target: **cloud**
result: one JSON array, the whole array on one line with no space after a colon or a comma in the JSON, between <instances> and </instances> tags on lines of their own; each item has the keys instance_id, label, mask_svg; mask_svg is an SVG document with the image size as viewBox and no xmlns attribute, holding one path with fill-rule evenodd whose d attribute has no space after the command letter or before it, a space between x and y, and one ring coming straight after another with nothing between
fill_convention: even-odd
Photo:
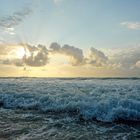
<instances>
[{"instance_id":1,"label":"cloud","mask_svg":"<svg viewBox=\"0 0 140 140\"><path fill-rule=\"evenodd\" d=\"M7 33L11 35L15 35L15 31L14 33L15 29L12 27L10 28L5 28L5 33Z\"/></svg>"},{"instance_id":2,"label":"cloud","mask_svg":"<svg viewBox=\"0 0 140 140\"><path fill-rule=\"evenodd\" d=\"M103 52L92 47L91 49L90 47L90 52L87 57L84 56L83 51L82 49L77 48L73 46L67 45L62 46L62 47L57 43L52 43L50 46L50 51L53 53L57 53L62 54L68 56L69 56L70 60L69 61L70 64L74 66L83 65L89 64L93 66L100 67L101 67L106 64L107 64L108 58Z\"/></svg>"},{"instance_id":3,"label":"cloud","mask_svg":"<svg viewBox=\"0 0 140 140\"><path fill-rule=\"evenodd\" d=\"M27 54L24 55L22 61L23 59L23 63L29 66L33 66L37 67L39 66L43 66L47 64L49 59L48 58L48 51L46 47L42 45L38 45L37 47L33 46L27 45L26 49L28 49L30 53L30 56L25 55Z\"/></svg>"},{"instance_id":4,"label":"cloud","mask_svg":"<svg viewBox=\"0 0 140 140\"><path fill-rule=\"evenodd\" d=\"M18 25L24 21L25 17L26 17L32 12L31 8L27 7L25 8L20 11L15 12L11 15L10 16L2 17L0 19L0 28L4 29L6 33L13 34L11 35L15 34L14 31L14 27Z\"/></svg>"},{"instance_id":5,"label":"cloud","mask_svg":"<svg viewBox=\"0 0 140 140\"><path fill-rule=\"evenodd\" d=\"M53 53L57 53L62 54L68 56L69 56L70 60L69 58L69 63L74 66L81 65L82 65L84 61L84 57L82 49L77 48L73 46L67 45L62 46L62 47L57 43L52 43L50 46L50 51Z\"/></svg>"},{"instance_id":6,"label":"cloud","mask_svg":"<svg viewBox=\"0 0 140 140\"><path fill-rule=\"evenodd\" d=\"M55 53L59 52L61 49L61 47L58 43L54 42L50 45L50 47L51 51Z\"/></svg>"},{"instance_id":7,"label":"cloud","mask_svg":"<svg viewBox=\"0 0 140 140\"><path fill-rule=\"evenodd\" d=\"M8 59L6 59L2 61L2 64L9 65L22 66L24 66L22 59L10 59L12 60Z\"/></svg>"},{"instance_id":8,"label":"cloud","mask_svg":"<svg viewBox=\"0 0 140 140\"><path fill-rule=\"evenodd\" d=\"M1 56L3 57L1 58L5 58L2 63L5 64L10 65L10 64L18 66L28 66L37 67L44 66L49 63L51 63L50 54L53 56L55 54L60 54L66 56L66 60L68 59L69 64L73 66L78 66L89 65L97 67L101 67L105 65L107 65L108 57L102 52L94 48L91 48L90 51L89 55L86 57L84 56L83 51L82 49L73 46L67 45L63 45L62 47L57 43L53 42L50 46L48 50L47 47L43 45L32 46L32 45L27 44L23 44L19 46L15 47L10 46L8 47L0 47L1 49L0 57L2 54L6 57ZM16 52L22 51L18 48L24 48L24 50L22 49L23 52L20 52L21 55L19 56L20 55ZM10 52L6 54L5 54L6 52ZM16 57L13 57L14 56Z\"/></svg>"},{"instance_id":9,"label":"cloud","mask_svg":"<svg viewBox=\"0 0 140 140\"><path fill-rule=\"evenodd\" d=\"M67 45L64 45L61 49L62 53L63 53L71 57L71 60L70 61L72 65L78 65L82 64L84 59L83 52L81 49L71 46Z\"/></svg>"},{"instance_id":10,"label":"cloud","mask_svg":"<svg viewBox=\"0 0 140 140\"><path fill-rule=\"evenodd\" d=\"M137 61L135 66L138 68L140 68L140 60Z\"/></svg>"},{"instance_id":11,"label":"cloud","mask_svg":"<svg viewBox=\"0 0 140 140\"><path fill-rule=\"evenodd\" d=\"M73 46L67 45L60 46L60 44L53 42L47 50L47 47L43 45L39 45L35 46L27 44L22 44L16 47L16 45L11 46L7 45L8 46L1 45L0 48L0 62L5 65L14 65L19 67L23 66L40 67L53 64L53 63L60 65L59 60L55 59L52 58L56 56L55 54L59 54L64 56L62 61L66 62L66 63L62 63L62 65L67 63L67 62L68 59L68 64L69 64L76 67L84 67L102 68L110 70L115 70L117 69L121 71L132 71L137 69L140 68L140 45L135 46L127 48L114 49L110 49L110 52L109 50L105 53L102 51L92 47L89 52L88 54L83 53L83 50L79 48ZM21 47L24 48L25 54L24 53L24 52L17 55L17 52L22 49L18 49ZM55 63L53 60L57 61Z\"/></svg>"},{"instance_id":12,"label":"cloud","mask_svg":"<svg viewBox=\"0 0 140 140\"><path fill-rule=\"evenodd\" d=\"M89 58L86 58L87 63L95 66L102 66L107 63L108 59L108 58L103 52L92 47L91 49L90 47L90 53L88 57Z\"/></svg>"},{"instance_id":13,"label":"cloud","mask_svg":"<svg viewBox=\"0 0 140 140\"><path fill-rule=\"evenodd\" d=\"M125 21L127 22L123 22L120 24L130 29L140 30L140 22L131 22Z\"/></svg>"},{"instance_id":14,"label":"cloud","mask_svg":"<svg viewBox=\"0 0 140 140\"><path fill-rule=\"evenodd\" d=\"M136 62L140 60L140 45L136 45L136 46L127 47L118 49L113 49L111 53L110 51L111 57L110 61L114 62L112 63L117 63L121 64L121 68L129 70L127 69L130 69L135 68Z\"/></svg>"},{"instance_id":15,"label":"cloud","mask_svg":"<svg viewBox=\"0 0 140 140\"><path fill-rule=\"evenodd\" d=\"M5 58L2 60L2 64L8 65L23 66L29 66L36 67L45 66L48 62L49 60L48 55L48 51L46 47L42 45L32 46L27 44L21 47L23 47L24 47L25 51L25 53L23 57L21 58L17 58L16 56L12 58L12 57L9 56L9 54L5 54ZM12 48L16 50L17 49L18 47L16 48ZM3 55L5 51L8 51L6 50L4 51L3 51ZM13 56L16 52L15 50L15 52L14 54L13 52ZM2 53L0 53L1 56L2 54ZM20 47L22 46L18 46ZM9 51L10 53L10 50Z\"/></svg>"}]
</instances>

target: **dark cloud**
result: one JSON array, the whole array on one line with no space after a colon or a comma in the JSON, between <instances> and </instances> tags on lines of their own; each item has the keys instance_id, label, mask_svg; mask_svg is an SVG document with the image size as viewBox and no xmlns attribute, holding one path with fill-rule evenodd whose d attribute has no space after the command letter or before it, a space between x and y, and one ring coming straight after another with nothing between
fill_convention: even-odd
<instances>
[{"instance_id":1,"label":"dark cloud","mask_svg":"<svg viewBox=\"0 0 140 140\"><path fill-rule=\"evenodd\" d=\"M34 46L28 45L24 45L25 49L24 47L25 51L25 55L21 58L17 58L5 59L2 61L3 64L8 65L13 64L11 65L22 66L27 66L38 67L43 66L47 64L49 59L48 56L48 51L46 47L42 45Z\"/></svg>"},{"instance_id":2,"label":"dark cloud","mask_svg":"<svg viewBox=\"0 0 140 140\"><path fill-rule=\"evenodd\" d=\"M1 60L3 64L9 65L10 64L11 64L10 60L8 59L4 59L6 60Z\"/></svg>"},{"instance_id":3,"label":"dark cloud","mask_svg":"<svg viewBox=\"0 0 140 140\"><path fill-rule=\"evenodd\" d=\"M69 56L70 59L69 60L70 64L75 65L73 66L82 65L84 61L84 57L82 49L77 48L73 46L67 45L62 46L62 47L57 43L52 43L50 46L50 51L53 53L58 53L63 54Z\"/></svg>"},{"instance_id":4,"label":"dark cloud","mask_svg":"<svg viewBox=\"0 0 140 140\"><path fill-rule=\"evenodd\" d=\"M14 31L14 27L18 25L24 21L25 17L27 17L32 11L30 7L27 7L22 10L17 12L15 12L11 15L3 17L0 18L0 24L1 30L2 28L5 32L11 34L9 35L14 35L15 34Z\"/></svg>"},{"instance_id":5,"label":"dark cloud","mask_svg":"<svg viewBox=\"0 0 140 140\"><path fill-rule=\"evenodd\" d=\"M61 54L65 56L66 56L66 60L68 57L69 64L73 66L90 65L94 67L102 67L115 68L113 69L119 68L128 69L139 68L140 66L140 46L132 47L128 49L112 50L112 54L111 52L110 55L106 56L103 52L92 47L88 55L84 56L82 49L73 46L67 45L63 45L62 47L57 43L52 43L49 48L48 50L47 47L43 45L39 45L35 46L26 44L21 44L16 46L0 46L0 62L3 64L8 65L12 64L13 65L20 66L24 66L39 67L44 66L51 62L51 55L56 54ZM18 49L17 48L20 47L24 47L25 53L22 58L18 58L18 55L16 54Z\"/></svg>"},{"instance_id":6,"label":"dark cloud","mask_svg":"<svg viewBox=\"0 0 140 140\"><path fill-rule=\"evenodd\" d=\"M61 49L61 47L58 43L54 42L50 45L50 48L52 52L56 52L56 53L60 51Z\"/></svg>"},{"instance_id":7,"label":"dark cloud","mask_svg":"<svg viewBox=\"0 0 140 140\"><path fill-rule=\"evenodd\" d=\"M26 8L24 9L21 11L20 11L13 13L14 14L7 17L4 17L0 18L0 26L6 28L11 28L18 25L23 21L25 17L31 13L31 9L30 8Z\"/></svg>"},{"instance_id":8,"label":"dark cloud","mask_svg":"<svg viewBox=\"0 0 140 140\"><path fill-rule=\"evenodd\" d=\"M87 59L86 58L86 63L93 65L98 67L99 65L99 67L102 66L107 63L108 59L107 55L106 57L105 54L103 52L92 47L91 49L90 47L90 53Z\"/></svg>"},{"instance_id":9,"label":"dark cloud","mask_svg":"<svg viewBox=\"0 0 140 140\"><path fill-rule=\"evenodd\" d=\"M70 61L72 65L81 65L82 64L84 59L83 52L81 49L71 46L67 45L65 45L61 48L61 52L71 57L71 61Z\"/></svg>"},{"instance_id":10,"label":"dark cloud","mask_svg":"<svg viewBox=\"0 0 140 140\"><path fill-rule=\"evenodd\" d=\"M106 57L104 53L94 48L92 48L90 49L90 53L88 57L87 55L87 58L84 57L82 49L77 48L73 46L67 45L62 46L62 47L57 43L52 43L50 46L50 48L51 52L56 53L58 53L66 55L70 57L70 62L71 64L76 66L78 65L82 65L89 64L95 66L102 66L107 63L108 59L108 58L107 55Z\"/></svg>"},{"instance_id":11,"label":"dark cloud","mask_svg":"<svg viewBox=\"0 0 140 140\"><path fill-rule=\"evenodd\" d=\"M23 63L29 66L34 66L38 67L39 66L43 66L47 64L49 59L48 58L48 51L46 47L42 45L38 45L37 47L28 45L27 46L26 50L27 49L28 49L30 53L30 56L28 56L25 54L22 60L23 60Z\"/></svg>"}]
</instances>

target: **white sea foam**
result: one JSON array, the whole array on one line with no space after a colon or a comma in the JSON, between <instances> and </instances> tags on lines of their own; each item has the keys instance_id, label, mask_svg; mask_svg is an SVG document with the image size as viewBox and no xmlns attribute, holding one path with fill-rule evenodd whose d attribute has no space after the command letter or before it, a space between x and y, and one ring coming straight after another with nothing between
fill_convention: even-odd
<instances>
[{"instance_id":1,"label":"white sea foam","mask_svg":"<svg viewBox=\"0 0 140 140\"><path fill-rule=\"evenodd\" d=\"M89 79L83 80L75 79L71 80L67 79L68 80L52 79L20 79L10 80L4 79L0 79L1 84L0 85L0 103L1 107L5 108L16 109L22 109L27 110L29 109L36 110L47 113L47 112L58 113L76 113L78 118L86 120L96 119L101 121L105 121L109 122L122 119L125 120L140 121L140 79L134 80L127 79L123 80L112 80L114 79L109 80Z\"/></svg>"}]
</instances>

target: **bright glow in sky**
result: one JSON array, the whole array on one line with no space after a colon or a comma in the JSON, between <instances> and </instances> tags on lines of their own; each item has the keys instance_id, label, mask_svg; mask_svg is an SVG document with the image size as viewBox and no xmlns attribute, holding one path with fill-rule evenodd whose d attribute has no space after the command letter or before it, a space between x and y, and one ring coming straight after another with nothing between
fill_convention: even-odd
<instances>
[{"instance_id":1,"label":"bright glow in sky","mask_svg":"<svg viewBox=\"0 0 140 140\"><path fill-rule=\"evenodd\" d=\"M22 1L16 0L0 0L0 76L40 76L44 77L48 76L61 77L79 77L90 76L94 77L123 76L129 76L131 77L140 75L140 14L139 10L140 4L140 0L65 0L26 0Z\"/></svg>"}]
</instances>

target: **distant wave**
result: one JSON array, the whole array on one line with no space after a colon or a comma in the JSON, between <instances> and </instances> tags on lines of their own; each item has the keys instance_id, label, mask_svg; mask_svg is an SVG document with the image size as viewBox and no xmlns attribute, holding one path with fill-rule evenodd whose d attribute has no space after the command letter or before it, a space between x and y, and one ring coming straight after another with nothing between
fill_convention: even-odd
<instances>
[{"instance_id":1,"label":"distant wave","mask_svg":"<svg viewBox=\"0 0 140 140\"><path fill-rule=\"evenodd\" d=\"M140 77L0 77L0 79L36 79L34 78L39 79L47 79L52 80L56 79L63 80L93 80L91 79L95 80L93 79L97 80L95 79L102 80L112 80L110 79L119 80L140 80Z\"/></svg>"},{"instance_id":2,"label":"distant wave","mask_svg":"<svg viewBox=\"0 0 140 140\"><path fill-rule=\"evenodd\" d=\"M42 84L46 80L36 83L31 83L28 80L24 83L20 84L16 81L15 86L12 80L9 83L11 89L2 88L0 92L0 106L4 108L15 109L32 110L36 110L45 113L51 112L59 115L59 113L66 113L71 115L75 115L76 118L81 120L88 121L94 119L100 121L109 122L122 120L129 121L140 121L140 89L139 80L136 84L130 85L132 84L124 84L124 82L117 82L112 84L112 82L106 83L107 81L102 82L103 84L100 83L100 81L95 81L93 84L93 80L85 83L80 83L78 79L75 83L71 82L64 82L64 80L59 81L55 81L52 83L48 80L43 86ZM48 85L48 89L44 87ZM34 89L38 87L40 89ZM21 85L24 87L17 86Z\"/></svg>"}]
</instances>

